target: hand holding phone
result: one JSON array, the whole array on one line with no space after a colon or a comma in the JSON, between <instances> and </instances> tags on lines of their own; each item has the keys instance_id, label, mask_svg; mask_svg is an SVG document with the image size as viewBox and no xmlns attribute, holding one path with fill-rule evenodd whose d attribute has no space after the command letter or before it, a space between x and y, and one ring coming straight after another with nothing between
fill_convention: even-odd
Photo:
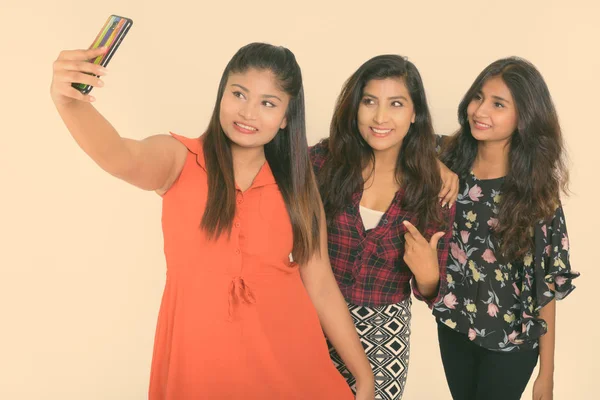
<instances>
[{"instance_id":1,"label":"hand holding phone","mask_svg":"<svg viewBox=\"0 0 600 400\"><path fill-rule=\"evenodd\" d=\"M72 50L62 51L54 64L53 80L51 86L51 96L56 104L66 104L75 100L84 101L95 101L89 94L93 87L102 87L103 83L100 77L106 74L106 67L134 22L130 19L111 14L88 50Z\"/></svg>"},{"instance_id":2,"label":"hand holding phone","mask_svg":"<svg viewBox=\"0 0 600 400\"><path fill-rule=\"evenodd\" d=\"M90 48L91 49L101 48L105 47L107 51L89 61L94 64L106 67L134 22L131 19L115 15L111 15L106 22L96 37ZM77 89L83 94L87 94L92 90L93 86L85 83L73 83L73 87Z\"/></svg>"}]
</instances>

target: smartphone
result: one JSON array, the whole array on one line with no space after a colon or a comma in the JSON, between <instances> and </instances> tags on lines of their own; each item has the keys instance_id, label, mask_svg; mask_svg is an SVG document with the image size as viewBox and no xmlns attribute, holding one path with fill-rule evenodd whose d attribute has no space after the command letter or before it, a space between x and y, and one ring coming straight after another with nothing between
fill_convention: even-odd
<instances>
[{"instance_id":1,"label":"smartphone","mask_svg":"<svg viewBox=\"0 0 600 400\"><path fill-rule=\"evenodd\" d=\"M89 61L102 67L106 67L122 41L133 24L133 20L131 19L115 15L111 15L106 22L89 48L93 49L106 46L107 50L103 55L99 56L94 59ZM73 83L72 86L84 94L87 94L94 88L90 85L79 83Z\"/></svg>"}]
</instances>

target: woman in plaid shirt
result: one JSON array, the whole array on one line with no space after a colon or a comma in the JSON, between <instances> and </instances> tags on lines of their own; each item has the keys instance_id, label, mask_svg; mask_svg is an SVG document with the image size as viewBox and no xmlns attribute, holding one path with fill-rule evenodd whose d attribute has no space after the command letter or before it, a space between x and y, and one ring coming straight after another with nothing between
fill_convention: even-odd
<instances>
[{"instance_id":1,"label":"woman in plaid shirt","mask_svg":"<svg viewBox=\"0 0 600 400\"><path fill-rule=\"evenodd\" d=\"M443 296L446 288L445 270L454 211L452 204L459 189L456 175L443 186L436 156L432 123L420 74L412 63L398 55L381 55L368 60L346 82L338 99L331 125L330 137L311 148L311 157L327 217L329 256L337 282L347 302L356 327L375 374L377 399L400 399L406 382L409 350L411 290L418 299L426 301L430 307ZM336 351L330 346L331 358L355 391L355 381Z\"/></svg>"}]
</instances>

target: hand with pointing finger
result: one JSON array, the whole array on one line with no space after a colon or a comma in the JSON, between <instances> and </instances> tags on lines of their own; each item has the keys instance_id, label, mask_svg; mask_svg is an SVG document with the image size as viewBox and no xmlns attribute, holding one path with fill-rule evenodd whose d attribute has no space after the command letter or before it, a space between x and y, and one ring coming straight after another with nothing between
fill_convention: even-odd
<instances>
[{"instance_id":1,"label":"hand with pointing finger","mask_svg":"<svg viewBox=\"0 0 600 400\"><path fill-rule=\"evenodd\" d=\"M404 260L411 271L414 274L419 292L426 298L436 295L440 277L439 265L437 253L437 245L439 240L444 236L445 232L438 232L434 234L429 243L423 236L416 227L406 220L402 222L406 227L408 231L404 236L405 242Z\"/></svg>"}]
</instances>

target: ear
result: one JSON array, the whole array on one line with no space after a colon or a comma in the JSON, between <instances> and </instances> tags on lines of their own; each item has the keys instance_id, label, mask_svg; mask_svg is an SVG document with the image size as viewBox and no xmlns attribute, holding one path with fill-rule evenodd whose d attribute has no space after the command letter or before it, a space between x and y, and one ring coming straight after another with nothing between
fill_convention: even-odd
<instances>
[{"instance_id":1,"label":"ear","mask_svg":"<svg viewBox=\"0 0 600 400\"><path fill-rule=\"evenodd\" d=\"M416 113L413 112L411 119L411 123L414 123L416 118Z\"/></svg>"},{"instance_id":2,"label":"ear","mask_svg":"<svg viewBox=\"0 0 600 400\"><path fill-rule=\"evenodd\" d=\"M280 125L280 129L285 129L285 128L287 125L287 117L284 117Z\"/></svg>"}]
</instances>

